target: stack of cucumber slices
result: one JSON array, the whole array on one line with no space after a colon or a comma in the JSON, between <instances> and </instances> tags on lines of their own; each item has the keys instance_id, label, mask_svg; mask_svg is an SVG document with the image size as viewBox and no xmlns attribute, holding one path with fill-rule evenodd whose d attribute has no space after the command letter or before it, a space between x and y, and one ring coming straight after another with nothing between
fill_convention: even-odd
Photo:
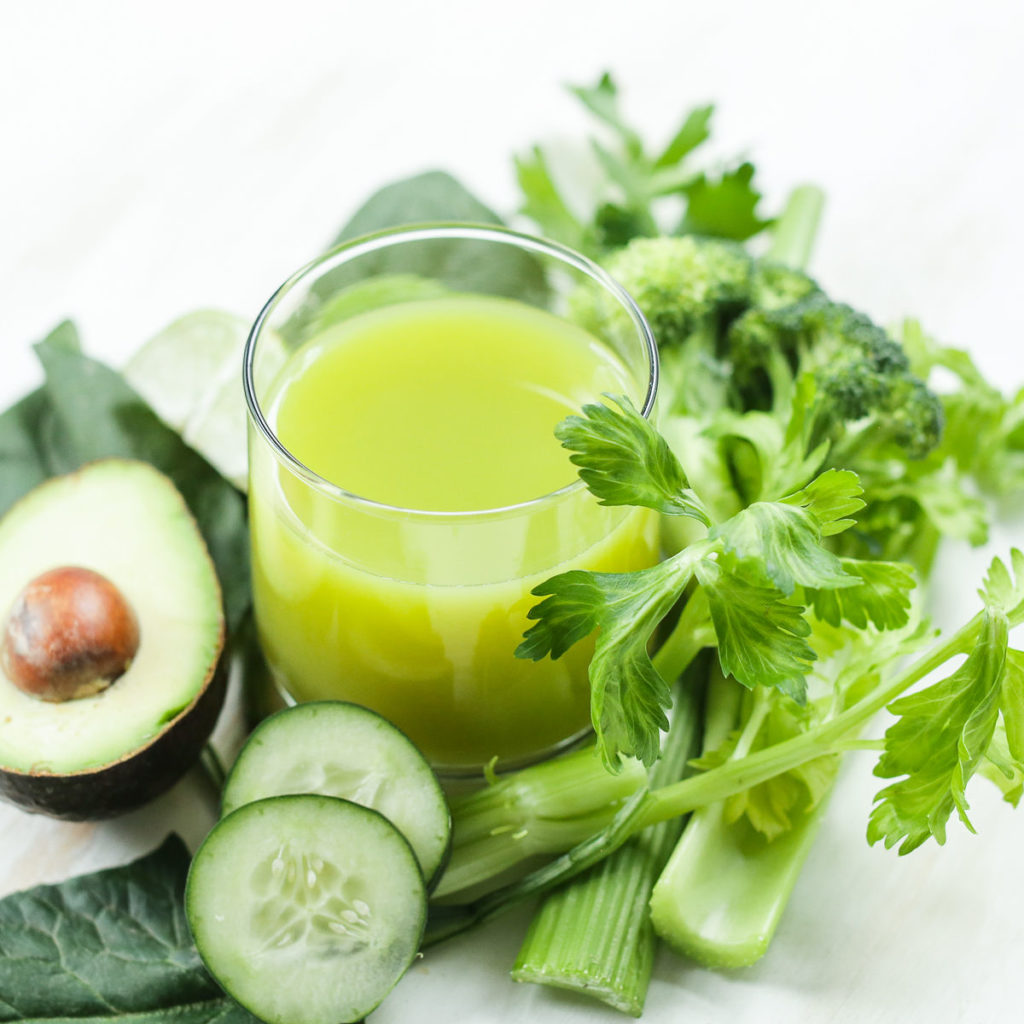
<instances>
[{"instance_id":1,"label":"stack of cucumber slices","mask_svg":"<svg viewBox=\"0 0 1024 1024\"><path fill-rule=\"evenodd\" d=\"M197 949L210 972L236 1001L269 1024L332 1024L359 1020L379 1004L409 967L418 950L426 921L427 895L443 869L450 843L450 814L438 780L419 751L399 729L366 708L341 702L316 702L291 707L267 719L252 734L229 774L222 800L223 816L196 852L188 879L185 905Z\"/></svg>"}]
</instances>

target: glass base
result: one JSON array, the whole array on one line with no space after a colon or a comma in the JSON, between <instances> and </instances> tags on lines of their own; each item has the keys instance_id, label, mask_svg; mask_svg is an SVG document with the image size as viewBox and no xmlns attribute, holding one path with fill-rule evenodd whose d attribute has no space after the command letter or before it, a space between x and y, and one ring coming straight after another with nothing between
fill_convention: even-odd
<instances>
[{"instance_id":1,"label":"glass base","mask_svg":"<svg viewBox=\"0 0 1024 1024\"><path fill-rule=\"evenodd\" d=\"M528 755L512 759L496 760L481 765L448 765L431 763L431 767L447 790L467 790L475 784L485 783L490 777L511 773L582 747L593 737L593 728L588 726L552 746ZM288 691L272 669L270 675L273 685L272 699L282 708L294 706L299 703Z\"/></svg>"}]
</instances>

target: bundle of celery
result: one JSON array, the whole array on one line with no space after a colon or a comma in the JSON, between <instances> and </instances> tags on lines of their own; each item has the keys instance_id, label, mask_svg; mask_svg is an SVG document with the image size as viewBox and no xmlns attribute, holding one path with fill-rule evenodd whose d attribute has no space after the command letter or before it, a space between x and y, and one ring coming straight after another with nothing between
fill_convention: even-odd
<instances>
[{"instance_id":1,"label":"bundle of celery","mask_svg":"<svg viewBox=\"0 0 1024 1024\"><path fill-rule=\"evenodd\" d=\"M822 198L815 188L798 188L772 230L768 254L758 259L738 243L765 230L748 163L711 176L686 169L691 153L707 137L710 108L693 111L665 149L652 157L618 110L615 88L606 75L595 88L575 91L613 135L594 149L607 180L591 216L581 216L563 199L540 149L518 165L526 212L545 233L595 254L636 299L655 330L662 357L659 433L622 397L565 421L558 433L588 487L604 504L645 506L662 513L668 556L656 567L624 576L571 571L543 583L519 656L556 657L596 630L590 674L596 750L507 778L455 805L455 848L429 934L435 941L491 916L520 899L549 892L515 964L514 978L578 989L639 1015L650 974L654 931L679 951L710 965L737 966L756 960L767 948L816 832L844 750L881 750L874 774L892 781L877 794L867 837L907 853L931 837L941 843L954 810L968 827L966 785L976 773L989 777L1015 805L1024 780L1024 654L1008 647L1009 629L1024 620L1024 555L991 563L978 614L950 638L938 639L921 618L919 597L941 537L983 542L988 525L981 495L1024 489L1024 392L1010 402L985 381L965 353L940 347L907 322L898 341L861 314L832 300L800 269L809 256ZM572 298L574 316L597 333L613 328L618 312L583 290ZM488 879L531 855L569 851L519 880L478 897ZM703 754L682 770L703 701ZM885 707L898 719L882 736L862 736ZM665 198L683 201L685 211L665 233ZM927 386L937 367L955 384L941 396ZM660 825L693 812L679 842ZM924 689L910 690L962 655L961 665ZM683 685L666 741L672 681ZM705 647L716 652L707 664L694 662ZM652 769L645 784L637 760Z\"/></svg>"}]
</instances>

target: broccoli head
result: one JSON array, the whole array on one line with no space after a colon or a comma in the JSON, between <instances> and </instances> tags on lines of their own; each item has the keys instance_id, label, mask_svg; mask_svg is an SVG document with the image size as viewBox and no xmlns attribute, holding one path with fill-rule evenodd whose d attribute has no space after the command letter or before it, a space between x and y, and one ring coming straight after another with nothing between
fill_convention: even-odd
<instances>
[{"instance_id":1,"label":"broccoli head","mask_svg":"<svg viewBox=\"0 0 1024 1024\"><path fill-rule=\"evenodd\" d=\"M691 336L715 321L720 314L733 308L742 308L749 300L753 262L740 245L714 240L685 236L636 239L605 261L606 270L635 299L648 321L662 350L683 344ZM589 289L575 296L574 309L581 321L591 326L605 326L610 313L614 317L614 308L602 302L600 292Z\"/></svg>"},{"instance_id":2,"label":"broccoli head","mask_svg":"<svg viewBox=\"0 0 1024 1024\"><path fill-rule=\"evenodd\" d=\"M942 403L910 370L909 362L900 345L862 313L830 299L808 275L780 264L752 258L741 247L722 241L686 236L635 239L605 262L609 273L624 286L647 317L664 356L684 367L707 367L710 359L731 386L717 391L734 411L783 409L797 379L809 373L815 382L814 422L816 439L862 445L898 445L910 457L923 457L939 443L942 427ZM625 318L594 290L578 295L574 304L581 321L593 329L606 328L614 315ZM689 409L695 403L669 398L670 407Z\"/></svg>"}]
</instances>

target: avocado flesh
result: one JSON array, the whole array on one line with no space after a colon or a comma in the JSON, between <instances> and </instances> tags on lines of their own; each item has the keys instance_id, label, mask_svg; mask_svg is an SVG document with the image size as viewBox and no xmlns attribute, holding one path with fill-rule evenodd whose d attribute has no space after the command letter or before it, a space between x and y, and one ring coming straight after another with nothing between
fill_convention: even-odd
<instances>
[{"instance_id":1,"label":"avocado flesh","mask_svg":"<svg viewBox=\"0 0 1024 1024\"><path fill-rule=\"evenodd\" d=\"M210 683L224 641L220 586L199 532L181 496L168 479L146 463L107 459L43 484L17 503L0 523L0 624L25 585L46 570L67 564L92 569L106 577L120 590L139 618L140 646L127 671L109 688L93 696L59 703L45 702L22 692L0 671L0 770L33 775L61 775L93 770L119 762L148 746L193 704Z\"/></svg>"}]
</instances>

